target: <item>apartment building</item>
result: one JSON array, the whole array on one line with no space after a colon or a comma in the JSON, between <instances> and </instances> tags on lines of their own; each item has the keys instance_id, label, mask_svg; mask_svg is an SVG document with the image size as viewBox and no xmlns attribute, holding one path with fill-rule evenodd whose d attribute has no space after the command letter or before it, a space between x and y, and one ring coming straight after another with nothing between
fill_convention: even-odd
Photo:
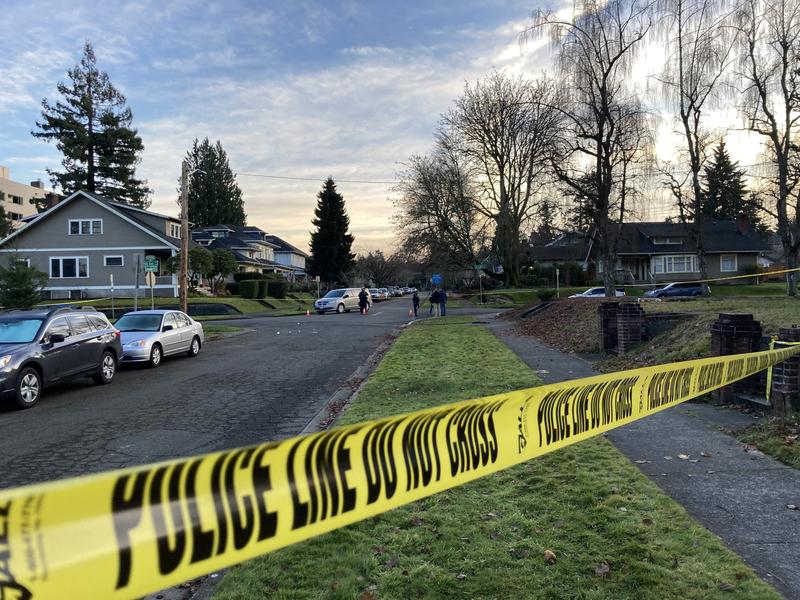
<instances>
[{"instance_id":1,"label":"apartment building","mask_svg":"<svg viewBox=\"0 0 800 600\"><path fill-rule=\"evenodd\" d=\"M41 180L34 181L29 184L12 181L9 167L0 166L0 203L15 228L22 225L22 219L36 214L37 210L34 204L29 201L33 198L46 198L50 206L56 203L60 197L56 194L45 189Z\"/></svg>"}]
</instances>

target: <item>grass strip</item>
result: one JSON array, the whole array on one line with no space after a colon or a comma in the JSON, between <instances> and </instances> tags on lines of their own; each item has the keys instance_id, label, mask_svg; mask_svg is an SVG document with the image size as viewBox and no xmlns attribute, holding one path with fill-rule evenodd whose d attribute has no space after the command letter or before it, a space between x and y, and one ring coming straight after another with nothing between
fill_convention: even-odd
<instances>
[{"instance_id":1,"label":"grass strip","mask_svg":"<svg viewBox=\"0 0 800 600\"><path fill-rule=\"evenodd\" d=\"M257 598L403 598L530 598L633 599L780 598L776 592L761 580L735 555L644 476L601 436L530 462L238 566L225 576L214 597L218 600ZM456 317L419 323L403 333L341 420L350 423L538 384L535 374L484 327ZM556 563L548 566L542 557L547 548L556 554Z\"/></svg>"},{"instance_id":2,"label":"grass strip","mask_svg":"<svg viewBox=\"0 0 800 600\"><path fill-rule=\"evenodd\" d=\"M734 434L741 442L754 446L759 450L774 457L787 465L800 469L800 413L796 413L788 418L772 418L764 420L757 424L749 427Z\"/></svg>"}]
</instances>

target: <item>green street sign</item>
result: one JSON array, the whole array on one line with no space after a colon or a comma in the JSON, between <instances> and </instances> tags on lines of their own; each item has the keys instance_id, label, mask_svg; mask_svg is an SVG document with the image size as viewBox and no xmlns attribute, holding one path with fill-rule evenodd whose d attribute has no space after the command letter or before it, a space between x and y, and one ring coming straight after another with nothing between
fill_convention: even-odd
<instances>
[{"instance_id":1,"label":"green street sign","mask_svg":"<svg viewBox=\"0 0 800 600\"><path fill-rule=\"evenodd\" d=\"M149 272L158 272L158 260L156 256L150 255L146 255L144 258L144 262L143 264L144 268L144 272L148 273Z\"/></svg>"}]
</instances>

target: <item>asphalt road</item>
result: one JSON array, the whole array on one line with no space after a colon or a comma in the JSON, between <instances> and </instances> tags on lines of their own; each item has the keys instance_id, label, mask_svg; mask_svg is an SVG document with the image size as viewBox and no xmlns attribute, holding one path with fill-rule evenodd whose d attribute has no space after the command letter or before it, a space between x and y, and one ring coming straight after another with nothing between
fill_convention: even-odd
<instances>
[{"instance_id":1,"label":"asphalt road","mask_svg":"<svg viewBox=\"0 0 800 600\"><path fill-rule=\"evenodd\" d=\"M168 359L156 370L137 366L121 368L111 386L95 386L87 378L47 389L38 406L24 411L13 410L10 403L0 404L0 488L22 485L288 437L298 434L342 383L362 364L394 328L408 320L409 298L400 298L374 305L369 317L357 313L230 320L223 322L252 330L238 336L210 341L195 359L180 357Z\"/></svg>"}]
</instances>

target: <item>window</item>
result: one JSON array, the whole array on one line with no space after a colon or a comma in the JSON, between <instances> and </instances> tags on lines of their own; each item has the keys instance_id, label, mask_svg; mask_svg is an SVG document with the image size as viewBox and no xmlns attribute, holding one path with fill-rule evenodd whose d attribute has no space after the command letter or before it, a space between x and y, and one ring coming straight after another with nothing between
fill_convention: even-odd
<instances>
[{"instance_id":1,"label":"window","mask_svg":"<svg viewBox=\"0 0 800 600\"><path fill-rule=\"evenodd\" d=\"M176 319L181 327L187 327L191 325L191 321L190 320L185 314L181 313L174 313Z\"/></svg>"},{"instance_id":2,"label":"window","mask_svg":"<svg viewBox=\"0 0 800 600\"><path fill-rule=\"evenodd\" d=\"M11 211L7 211L7 214L10 219L18 221L23 219L24 215L20 213L15 212Z\"/></svg>"},{"instance_id":3,"label":"window","mask_svg":"<svg viewBox=\"0 0 800 600\"><path fill-rule=\"evenodd\" d=\"M88 257L50 257L50 278L88 278Z\"/></svg>"},{"instance_id":4,"label":"window","mask_svg":"<svg viewBox=\"0 0 800 600\"><path fill-rule=\"evenodd\" d=\"M737 272L738 268L737 254L720 254L720 272Z\"/></svg>"},{"instance_id":5,"label":"window","mask_svg":"<svg viewBox=\"0 0 800 600\"><path fill-rule=\"evenodd\" d=\"M20 258L16 259L16 262L23 263L26 267L30 267L30 259L26 258Z\"/></svg>"},{"instance_id":6,"label":"window","mask_svg":"<svg viewBox=\"0 0 800 600\"><path fill-rule=\"evenodd\" d=\"M45 337L45 339L49 338L52 334L60 334L67 338L71 335L69 324L67 322L66 318L60 318L52 321L47 330Z\"/></svg>"},{"instance_id":7,"label":"window","mask_svg":"<svg viewBox=\"0 0 800 600\"><path fill-rule=\"evenodd\" d=\"M124 266L124 257L121 255L115 255L111 256L104 256L104 267L120 267Z\"/></svg>"},{"instance_id":8,"label":"window","mask_svg":"<svg viewBox=\"0 0 800 600\"><path fill-rule=\"evenodd\" d=\"M175 238L181 238L181 228L180 224L170 222L168 225L168 236Z\"/></svg>"},{"instance_id":9,"label":"window","mask_svg":"<svg viewBox=\"0 0 800 600\"><path fill-rule=\"evenodd\" d=\"M696 255L668 255L664 256L657 256L652 258L652 266L654 274L675 273L689 273L698 271L698 264Z\"/></svg>"},{"instance_id":10,"label":"window","mask_svg":"<svg viewBox=\"0 0 800 600\"><path fill-rule=\"evenodd\" d=\"M22 205L23 203L23 199L21 196L9 195L10 199L13 204Z\"/></svg>"},{"instance_id":11,"label":"window","mask_svg":"<svg viewBox=\"0 0 800 600\"><path fill-rule=\"evenodd\" d=\"M82 219L78 220L69 220L68 235L101 235L103 232L103 223L102 219Z\"/></svg>"},{"instance_id":12,"label":"window","mask_svg":"<svg viewBox=\"0 0 800 600\"><path fill-rule=\"evenodd\" d=\"M75 315L68 317L68 321L74 335L78 336L83 334L90 333L92 329L88 320L85 315Z\"/></svg>"},{"instance_id":13,"label":"window","mask_svg":"<svg viewBox=\"0 0 800 600\"><path fill-rule=\"evenodd\" d=\"M655 245L679 245L683 243L682 238L674 237L653 237L651 242Z\"/></svg>"},{"instance_id":14,"label":"window","mask_svg":"<svg viewBox=\"0 0 800 600\"><path fill-rule=\"evenodd\" d=\"M103 317L99 316L89 315L87 317L94 330L101 331L110 328L110 325Z\"/></svg>"},{"instance_id":15,"label":"window","mask_svg":"<svg viewBox=\"0 0 800 600\"><path fill-rule=\"evenodd\" d=\"M179 325L175 316L173 313L167 313L164 318L162 329L166 326L170 326L174 329L178 329Z\"/></svg>"}]
</instances>

